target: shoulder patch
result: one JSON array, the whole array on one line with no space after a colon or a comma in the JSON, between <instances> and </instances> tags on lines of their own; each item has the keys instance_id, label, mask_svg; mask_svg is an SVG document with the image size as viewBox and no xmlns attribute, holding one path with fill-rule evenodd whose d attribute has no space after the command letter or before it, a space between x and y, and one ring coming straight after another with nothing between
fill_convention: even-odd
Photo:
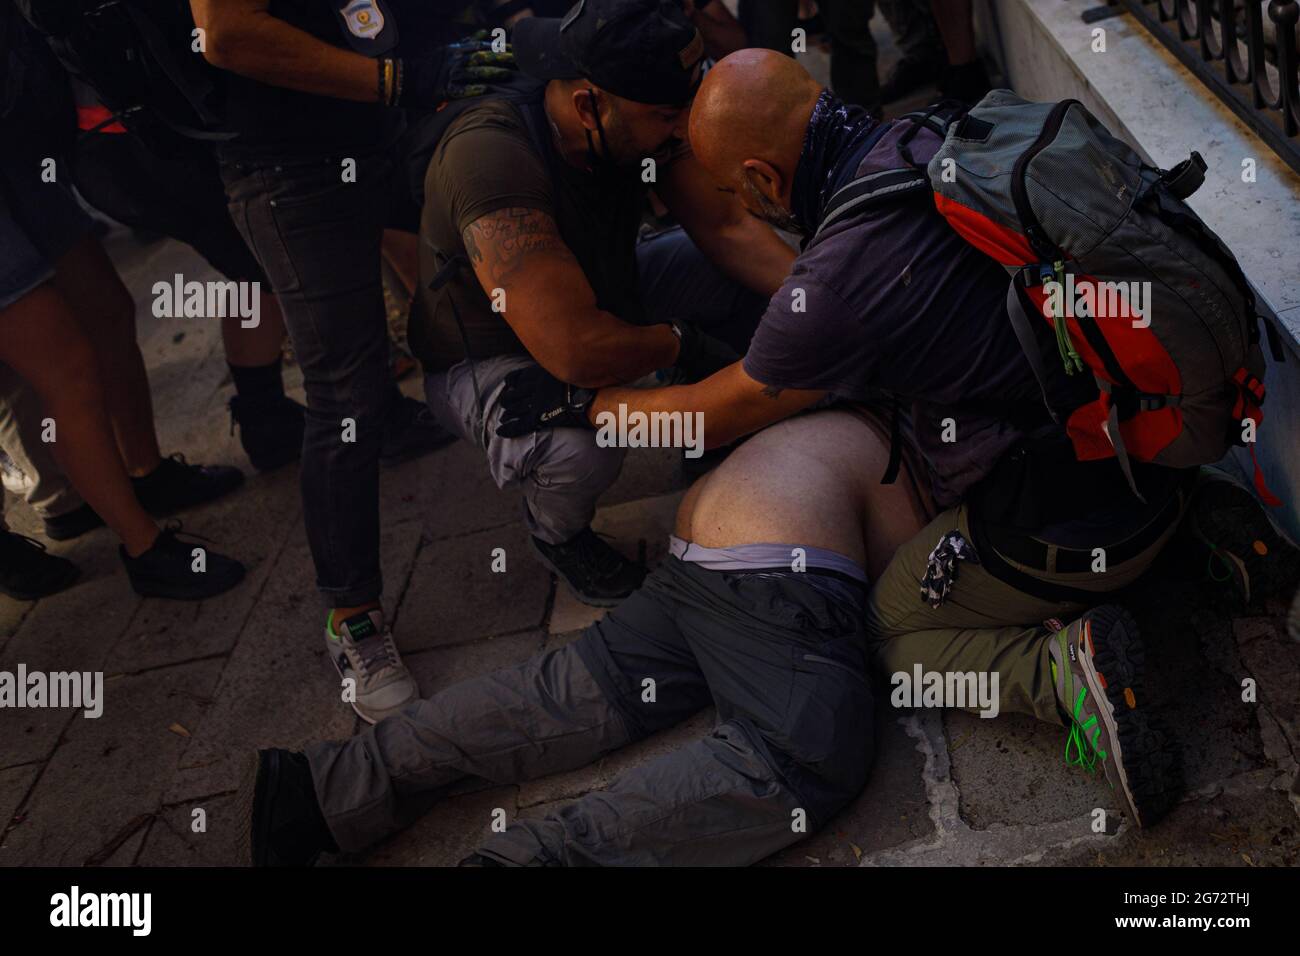
<instances>
[{"instance_id":1,"label":"shoulder patch","mask_svg":"<svg viewBox=\"0 0 1300 956\"><path fill-rule=\"evenodd\" d=\"M336 11L344 31L344 36L351 48L357 52L373 57L390 51L397 44L397 25L383 0L336 0Z\"/></svg>"}]
</instances>

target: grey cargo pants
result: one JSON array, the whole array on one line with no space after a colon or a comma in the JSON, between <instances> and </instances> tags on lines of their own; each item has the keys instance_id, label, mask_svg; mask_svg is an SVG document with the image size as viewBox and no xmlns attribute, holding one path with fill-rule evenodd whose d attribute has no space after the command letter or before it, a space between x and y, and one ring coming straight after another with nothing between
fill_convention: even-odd
<instances>
[{"instance_id":1,"label":"grey cargo pants","mask_svg":"<svg viewBox=\"0 0 1300 956\"><path fill-rule=\"evenodd\" d=\"M443 371L428 374L425 380L426 402L439 424L485 451L491 477L498 487L522 490L525 520L532 534L549 545L567 542L590 525L600 497L618 478L627 449L597 447L595 430L573 428L547 430L516 438L502 438L495 433L501 414L499 399L508 373L536 363L527 355L506 355L461 362ZM686 319L743 353L766 305L766 299L727 278L714 267L680 227L639 242L637 252L641 299L650 322Z\"/></svg>"},{"instance_id":2,"label":"grey cargo pants","mask_svg":"<svg viewBox=\"0 0 1300 956\"><path fill-rule=\"evenodd\" d=\"M572 643L518 665L460 683L340 743L319 744L307 750L321 809L337 843L343 850L357 851L411 823L458 783L509 784L584 766L620 747L676 724L713 702L719 724L702 738L626 772L605 791L592 792L540 820L517 820L488 839L478 852L508 865L737 865L753 863L820 827L864 786L872 756L872 693L867 679L863 638L864 588L821 572L714 572L669 556L637 592Z\"/></svg>"}]
</instances>

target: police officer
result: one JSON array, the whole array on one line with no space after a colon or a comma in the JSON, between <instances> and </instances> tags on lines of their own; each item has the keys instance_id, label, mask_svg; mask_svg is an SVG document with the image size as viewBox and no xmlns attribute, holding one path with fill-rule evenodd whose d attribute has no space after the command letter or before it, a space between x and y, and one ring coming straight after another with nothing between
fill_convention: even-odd
<instances>
[{"instance_id":1,"label":"police officer","mask_svg":"<svg viewBox=\"0 0 1300 956\"><path fill-rule=\"evenodd\" d=\"M481 82L501 77L507 57L476 45L440 46L453 35L438 17L438 3L414 3L401 12L388 0L190 0L208 62L230 72L225 99L226 119L239 136L217 148L231 213L279 297L305 383L308 411L302 461L304 515L320 588L330 610L325 629L327 647L342 676L355 680L355 709L365 720L376 721L419 695L383 622L379 549L378 471L383 427L394 397L387 364L388 345L381 280L380 249L384 227L397 221L414 228L414 211L402 208L403 177L395 176L392 149L402 127L402 108L436 108L443 100L481 93Z\"/></svg>"}]
</instances>

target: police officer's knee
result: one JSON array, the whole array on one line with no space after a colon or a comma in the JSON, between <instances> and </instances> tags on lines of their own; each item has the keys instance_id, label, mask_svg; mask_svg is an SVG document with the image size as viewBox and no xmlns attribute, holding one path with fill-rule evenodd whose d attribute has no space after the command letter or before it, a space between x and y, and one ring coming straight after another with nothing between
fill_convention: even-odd
<instances>
[{"instance_id":1,"label":"police officer's knee","mask_svg":"<svg viewBox=\"0 0 1300 956\"><path fill-rule=\"evenodd\" d=\"M598 494L612 485L620 473L626 452L623 448L597 446L594 433L575 428L557 429L548 436L550 440L541 460L534 469L532 477L539 486L547 488L568 487L580 487Z\"/></svg>"}]
</instances>

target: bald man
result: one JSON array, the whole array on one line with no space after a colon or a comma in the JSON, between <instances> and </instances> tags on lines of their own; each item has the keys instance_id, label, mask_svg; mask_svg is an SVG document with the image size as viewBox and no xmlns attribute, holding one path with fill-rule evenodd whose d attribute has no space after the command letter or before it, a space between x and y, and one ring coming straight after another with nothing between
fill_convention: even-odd
<instances>
[{"instance_id":1,"label":"bald man","mask_svg":"<svg viewBox=\"0 0 1300 956\"><path fill-rule=\"evenodd\" d=\"M904 166L899 139L915 130L909 149L919 164L930 160L942 140L907 119L881 124L820 88L794 60L766 51L748 50L724 59L706 78L694 103L689 130L693 150L723 192L736 194L752 215L808 236L785 284L769 304L743 360L696 384L647 390L610 388L556 403L556 385L535 384L530 398L506 409L516 429L599 419L606 413L702 412L706 446L724 444L832 396L868 402L887 396L897 410L894 447L919 450L939 515L899 551L870 592L869 628L886 673L986 673L998 676L999 709L1029 714L1068 729L1067 758L1092 770L1100 763L1133 820L1142 825L1156 821L1177 798L1182 779L1171 737L1141 688L1142 643L1131 615L1104 597L1138 579L1174 533L1201 475L1134 462L1134 479L1146 502L1133 496L1115 460L1078 462L1063 429L1048 418L1036 380L1006 314L1007 276L1000 265L957 236L926 195L861 206L820 230L834 192L867 175L884 184ZM1235 484L1216 481L1213 494L1198 494L1197 511L1231 510L1233 520L1194 523L1216 530L1199 541L1230 558L1241 582L1263 584L1257 555L1294 555L1250 494Z\"/></svg>"},{"instance_id":2,"label":"bald man","mask_svg":"<svg viewBox=\"0 0 1300 956\"><path fill-rule=\"evenodd\" d=\"M872 760L874 713L863 638L866 583L922 524L926 504L906 473L898 484L882 487L872 477L887 459L886 430L868 415L836 409L803 416L764 431L690 489L680 506L669 556L635 594L572 642L531 660L448 688L344 742L313 745L303 754L265 750L248 767L237 812L248 827L246 850L258 865L310 863L322 850L360 851L412 821L453 788L468 783L512 783L578 768L714 705L719 723L710 733L620 775L607 789L594 791L540 819L518 820L489 839L468 862L477 865L741 865L759 860L821 827L862 789Z\"/></svg>"}]
</instances>

